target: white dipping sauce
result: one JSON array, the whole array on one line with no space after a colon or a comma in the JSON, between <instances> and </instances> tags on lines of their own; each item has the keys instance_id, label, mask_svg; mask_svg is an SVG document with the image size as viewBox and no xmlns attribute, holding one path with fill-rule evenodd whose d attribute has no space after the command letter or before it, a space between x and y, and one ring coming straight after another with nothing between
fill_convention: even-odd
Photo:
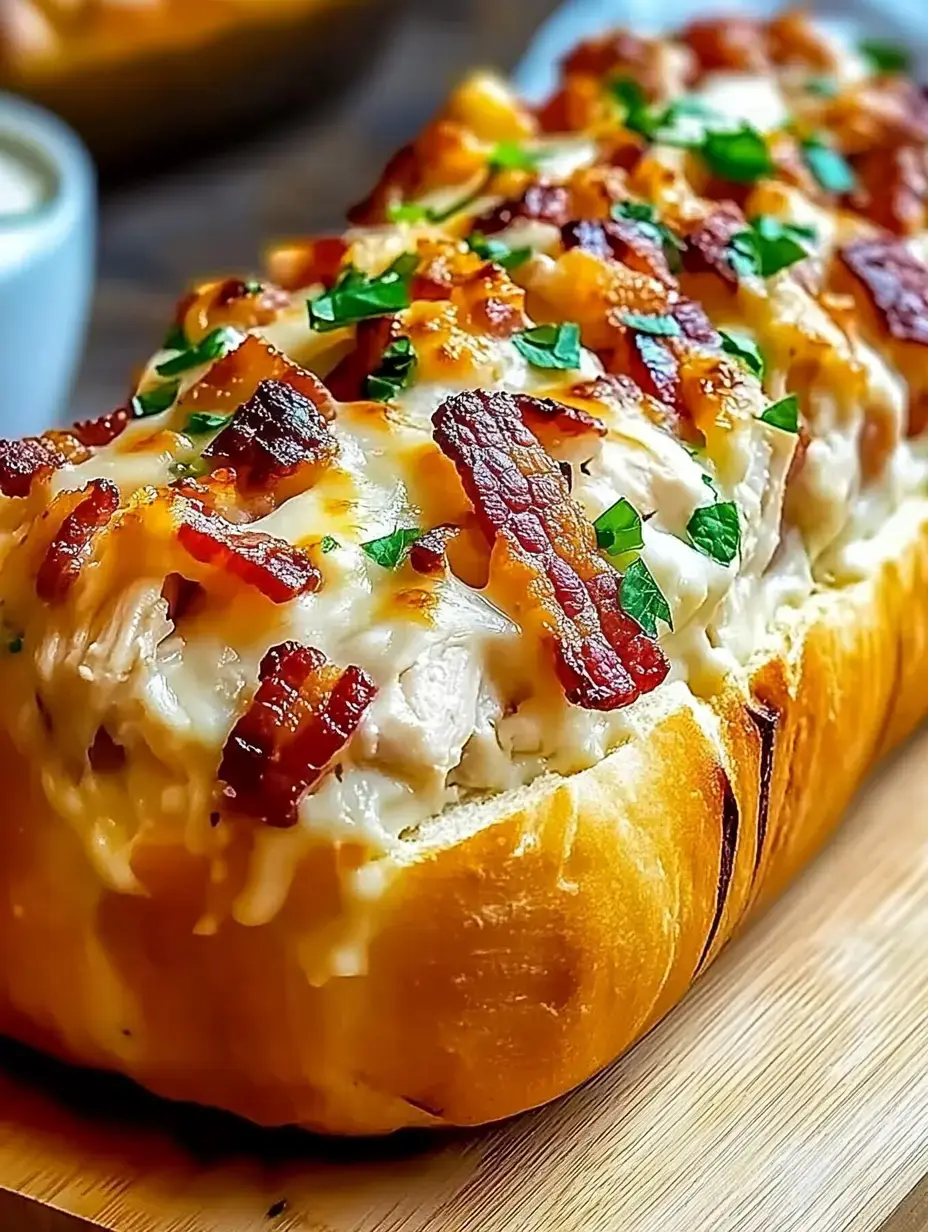
<instances>
[{"instance_id":1,"label":"white dipping sauce","mask_svg":"<svg viewBox=\"0 0 928 1232\"><path fill-rule=\"evenodd\" d=\"M32 157L27 149L0 133L0 219L14 217L34 212L49 196L49 176L44 173L36 158Z\"/></svg>"}]
</instances>

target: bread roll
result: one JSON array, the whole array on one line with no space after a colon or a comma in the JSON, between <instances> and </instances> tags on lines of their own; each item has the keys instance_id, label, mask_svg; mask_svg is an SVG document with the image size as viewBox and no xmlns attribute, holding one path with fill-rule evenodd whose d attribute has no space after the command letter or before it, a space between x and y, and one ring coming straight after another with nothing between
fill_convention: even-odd
<instances>
[{"instance_id":1,"label":"bread roll","mask_svg":"<svg viewBox=\"0 0 928 1232\"><path fill-rule=\"evenodd\" d=\"M173 327L124 406L96 422L0 447L1 723L8 801L0 829L0 1031L81 1064L120 1071L168 1097L215 1105L260 1122L350 1134L491 1121L554 1098L613 1060L672 1008L749 916L783 888L828 836L867 770L920 720L928 693L928 449L925 437L928 270L924 256L926 105L903 78L794 18L702 25L663 41L615 34L577 49L554 98L535 111L486 74L467 81L421 137L395 159L347 233L275 247L263 276L203 284L181 300Z\"/></svg>"}]
</instances>

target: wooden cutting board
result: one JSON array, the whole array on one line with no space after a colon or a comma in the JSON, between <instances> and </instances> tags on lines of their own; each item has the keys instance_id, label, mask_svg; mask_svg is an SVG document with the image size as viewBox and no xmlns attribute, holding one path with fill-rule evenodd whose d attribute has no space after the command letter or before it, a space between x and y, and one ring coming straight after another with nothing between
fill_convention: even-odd
<instances>
[{"instance_id":1,"label":"wooden cutting board","mask_svg":"<svg viewBox=\"0 0 928 1232\"><path fill-rule=\"evenodd\" d=\"M924 731L870 784L838 838L787 896L722 957L686 1002L621 1063L558 1104L487 1131L372 1143L326 1143L292 1132L261 1133L217 1114L165 1105L115 1080L71 1072L10 1049L0 1068L0 1186L119 1232L599 1232L867 1232L878 1228L928 1170L928 732ZM61 1232L79 1226L9 1196L0 1205L0 1228L18 1232ZM926 1202L916 1194L900 1214L899 1229L925 1228Z\"/></svg>"}]
</instances>

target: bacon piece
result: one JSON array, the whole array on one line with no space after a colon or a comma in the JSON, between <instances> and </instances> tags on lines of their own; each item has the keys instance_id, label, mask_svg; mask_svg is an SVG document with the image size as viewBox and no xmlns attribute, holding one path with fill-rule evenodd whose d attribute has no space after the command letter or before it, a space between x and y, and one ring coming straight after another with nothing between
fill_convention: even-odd
<instances>
[{"instance_id":1,"label":"bacon piece","mask_svg":"<svg viewBox=\"0 0 928 1232\"><path fill-rule=\"evenodd\" d=\"M667 92L680 92L692 81L694 65L688 61L680 61L679 53L675 58L681 62L671 66L666 41L651 37L641 37L624 29L579 44L562 63L569 84L579 76L602 78L607 76L630 77L640 85L649 99L666 96Z\"/></svg>"},{"instance_id":2,"label":"bacon piece","mask_svg":"<svg viewBox=\"0 0 928 1232\"><path fill-rule=\"evenodd\" d=\"M562 67L566 74L582 74L601 77L621 68L632 69L642 66L646 60L650 41L627 30L619 30L603 36L586 40L578 44L563 60Z\"/></svg>"},{"instance_id":3,"label":"bacon piece","mask_svg":"<svg viewBox=\"0 0 928 1232\"><path fill-rule=\"evenodd\" d=\"M571 498L561 471L523 422L524 401L503 392L469 391L448 398L433 415L434 437L441 450L454 463L486 538L493 544L493 560L522 626L533 626L554 643L556 670L569 701L589 709L612 710L628 704L663 681L669 667L656 641L649 639L619 605L619 574L597 553L595 531Z\"/></svg>"},{"instance_id":4,"label":"bacon piece","mask_svg":"<svg viewBox=\"0 0 928 1232\"><path fill-rule=\"evenodd\" d=\"M858 120L858 135L869 137L869 148L873 149L898 144L922 144L928 141L928 96L913 82L901 76L865 83L857 97L860 113Z\"/></svg>"},{"instance_id":5,"label":"bacon piece","mask_svg":"<svg viewBox=\"0 0 928 1232\"><path fill-rule=\"evenodd\" d=\"M313 402L291 386L277 380L265 380L259 384L251 398L235 411L229 422L203 451L203 456L231 464L245 487L260 488L273 484L299 471L329 461L337 451L337 443L324 417Z\"/></svg>"},{"instance_id":6,"label":"bacon piece","mask_svg":"<svg viewBox=\"0 0 928 1232\"><path fill-rule=\"evenodd\" d=\"M681 411L680 365L690 343L715 347L720 345L721 339L710 323L701 305L687 298L680 298L670 309L669 313L681 327L681 337L656 336L630 329L627 356L629 370L634 380L645 392Z\"/></svg>"},{"instance_id":7,"label":"bacon piece","mask_svg":"<svg viewBox=\"0 0 928 1232\"><path fill-rule=\"evenodd\" d=\"M602 259L619 261L630 268L659 280L669 287L676 287L676 281L670 270L662 244L631 220L619 219L583 220L566 224L561 230L561 239L566 251L578 247Z\"/></svg>"},{"instance_id":8,"label":"bacon piece","mask_svg":"<svg viewBox=\"0 0 928 1232\"><path fill-rule=\"evenodd\" d=\"M864 285L892 337L900 341L928 345L928 267L899 239L887 237L854 242L840 249L840 256L845 265Z\"/></svg>"},{"instance_id":9,"label":"bacon piece","mask_svg":"<svg viewBox=\"0 0 928 1232\"><path fill-rule=\"evenodd\" d=\"M290 303L290 294L272 282L248 281L235 277L203 283L180 299L175 312L175 322L189 340L196 342L217 327L232 326L244 332L257 327L271 324Z\"/></svg>"},{"instance_id":10,"label":"bacon piece","mask_svg":"<svg viewBox=\"0 0 928 1232\"><path fill-rule=\"evenodd\" d=\"M326 384L333 397L339 401L354 401L365 397L365 379L379 367L386 348L399 331L399 324L395 315L359 321L356 327L355 345L326 377Z\"/></svg>"},{"instance_id":11,"label":"bacon piece","mask_svg":"<svg viewBox=\"0 0 928 1232\"><path fill-rule=\"evenodd\" d=\"M928 210L928 151L922 144L879 148L857 157L853 162L858 188L851 194L850 205L881 226L899 235L913 235L925 227Z\"/></svg>"},{"instance_id":12,"label":"bacon piece","mask_svg":"<svg viewBox=\"0 0 928 1232\"><path fill-rule=\"evenodd\" d=\"M693 300L681 297L671 308L671 314L680 326L684 338L697 343L713 346L721 346L721 338L714 328L701 304Z\"/></svg>"},{"instance_id":13,"label":"bacon piece","mask_svg":"<svg viewBox=\"0 0 928 1232\"><path fill-rule=\"evenodd\" d=\"M217 567L258 590L273 603L280 604L317 589L322 581L321 574L307 553L279 538L258 531L241 531L224 518L194 501L178 498L176 515L178 542L197 561Z\"/></svg>"},{"instance_id":14,"label":"bacon piece","mask_svg":"<svg viewBox=\"0 0 928 1232\"><path fill-rule=\"evenodd\" d=\"M281 246L271 251L268 257L268 269L272 278L280 287L292 292L320 282L329 287L336 281L349 246L342 237L331 236L312 239Z\"/></svg>"},{"instance_id":15,"label":"bacon piece","mask_svg":"<svg viewBox=\"0 0 928 1232\"><path fill-rule=\"evenodd\" d=\"M99 532L110 523L119 506L119 488L109 479L94 479L81 490L82 499L65 518L48 547L36 578L36 593L45 603L56 604L63 601L93 553L94 542Z\"/></svg>"},{"instance_id":16,"label":"bacon piece","mask_svg":"<svg viewBox=\"0 0 928 1232\"><path fill-rule=\"evenodd\" d=\"M246 713L237 721L224 748L218 777L225 785L223 797L231 810L272 826L284 828L296 825L299 802L317 783L354 734L378 690L370 677L359 667L338 668L319 650L288 641L271 649L260 664L258 689Z\"/></svg>"},{"instance_id":17,"label":"bacon piece","mask_svg":"<svg viewBox=\"0 0 928 1232\"><path fill-rule=\"evenodd\" d=\"M693 51L703 72L718 70L731 70L741 72L764 72L769 66L769 62L765 34L760 22L752 18L730 14L723 18L694 21L680 35L681 41Z\"/></svg>"},{"instance_id":18,"label":"bacon piece","mask_svg":"<svg viewBox=\"0 0 928 1232\"><path fill-rule=\"evenodd\" d=\"M592 448L584 449L581 456L575 456L578 442L591 446L606 435L606 426L601 420L586 410L550 399L544 399L516 393L514 399L526 425L541 442L548 453L557 460L585 461L592 455Z\"/></svg>"},{"instance_id":19,"label":"bacon piece","mask_svg":"<svg viewBox=\"0 0 928 1232\"><path fill-rule=\"evenodd\" d=\"M425 575L434 575L444 572L447 566L447 547L461 532L461 528L450 524L442 524L431 529L414 542L409 551L408 560L414 570Z\"/></svg>"},{"instance_id":20,"label":"bacon piece","mask_svg":"<svg viewBox=\"0 0 928 1232\"><path fill-rule=\"evenodd\" d=\"M181 398L180 406L187 411L201 410L213 412L233 411L252 396L260 383L265 380L282 381L309 399L326 418L335 417L334 401L323 383L311 373L301 368L257 336L249 334L239 346L214 363L207 373Z\"/></svg>"},{"instance_id":21,"label":"bacon piece","mask_svg":"<svg viewBox=\"0 0 928 1232\"><path fill-rule=\"evenodd\" d=\"M569 190L564 186L538 181L528 186L522 196L502 203L479 218L473 224L474 230L486 235L492 235L505 229L518 219L537 221L561 227L569 220L570 201Z\"/></svg>"},{"instance_id":22,"label":"bacon piece","mask_svg":"<svg viewBox=\"0 0 928 1232\"><path fill-rule=\"evenodd\" d=\"M733 201L721 201L713 210L687 238L687 245L682 258L684 269L693 273L713 272L719 275L725 282L736 285L738 277L730 257L730 244L735 235L747 229L747 222L740 208Z\"/></svg>"},{"instance_id":23,"label":"bacon piece","mask_svg":"<svg viewBox=\"0 0 928 1232\"><path fill-rule=\"evenodd\" d=\"M486 334L494 338L508 338L525 326L525 291L512 281L504 269L488 261L454 287L451 293L451 301L456 309L460 323L470 333Z\"/></svg>"},{"instance_id":24,"label":"bacon piece","mask_svg":"<svg viewBox=\"0 0 928 1232\"><path fill-rule=\"evenodd\" d=\"M413 275L411 286L411 300L443 301L449 299L455 287L465 282L485 266L486 261L475 252L460 252L460 245L442 241L420 242L418 250L419 264Z\"/></svg>"},{"instance_id":25,"label":"bacon piece","mask_svg":"<svg viewBox=\"0 0 928 1232\"><path fill-rule=\"evenodd\" d=\"M97 448L107 446L124 431L132 416L128 408L120 407L111 412L93 420L77 422L72 426L71 431L81 444L89 448Z\"/></svg>"},{"instance_id":26,"label":"bacon piece","mask_svg":"<svg viewBox=\"0 0 928 1232\"><path fill-rule=\"evenodd\" d=\"M800 64L819 73L835 72L839 67L839 55L832 41L809 18L808 14L800 10L790 9L772 18L767 27L767 43L770 56L778 64Z\"/></svg>"},{"instance_id":27,"label":"bacon piece","mask_svg":"<svg viewBox=\"0 0 928 1232\"><path fill-rule=\"evenodd\" d=\"M66 459L50 440L40 437L28 437L20 440L0 439L0 492L7 497L27 497L35 479L49 474L64 465Z\"/></svg>"}]
</instances>

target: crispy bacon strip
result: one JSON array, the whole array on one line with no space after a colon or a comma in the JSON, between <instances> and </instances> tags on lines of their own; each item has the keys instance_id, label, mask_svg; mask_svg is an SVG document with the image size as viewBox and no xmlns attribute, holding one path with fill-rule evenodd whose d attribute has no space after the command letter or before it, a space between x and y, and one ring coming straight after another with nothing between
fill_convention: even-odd
<instances>
[{"instance_id":1,"label":"crispy bacon strip","mask_svg":"<svg viewBox=\"0 0 928 1232\"><path fill-rule=\"evenodd\" d=\"M682 298L670 308L670 314L680 326L683 335L676 337L655 336L631 329L627 354L628 368L634 380L647 393L681 411L680 365L690 344L720 346L721 339L710 323L701 305L689 299Z\"/></svg>"},{"instance_id":2,"label":"crispy bacon strip","mask_svg":"<svg viewBox=\"0 0 928 1232\"><path fill-rule=\"evenodd\" d=\"M710 346L721 346L721 338L712 325L702 305L696 301L681 297L671 308L671 314L681 327L683 337L692 342Z\"/></svg>"},{"instance_id":3,"label":"crispy bacon strip","mask_svg":"<svg viewBox=\"0 0 928 1232\"><path fill-rule=\"evenodd\" d=\"M43 438L29 437L21 440L0 439L0 492L7 497L27 497L35 479L50 473L64 465L66 459L51 442Z\"/></svg>"},{"instance_id":4,"label":"crispy bacon strip","mask_svg":"<svg viewBox=\"0 0 928 1232\"><path fill-rule=\"evenodd\" d=\"M602 78L608 75L631 77L638 82L649 97L656 98L666 89L666 42L653 37L643 37L625 30L615 32L580 43L563 61L564 74L568 78L579 75ZM687 83L692 79L692 65L686 65L685 75Z\"/></svg>"},{"instance_id":5,"label":"crispy bacon strip","mask_svg":"<svg viewBox=\"0 0 928 1232\"><path fill-rule=\"evenodd\" d=\"M283 603L317 589L321 583L321 574L307 553L285 541L262 532L239 530L224 518L194 501L178 498L176 509L178 541L196 561L215 566L257 589L273 603Z\"/></svg>"},{"instance_id":6,"label":"crispy bacon strip","mask_svg":"<svg viewBox=\"0 0 928 1232\"><path fill-rule=\"evenodd\" d=\"M408 561L414 570L425 575L436 575L444 572L447 566L447 547L461 532L461 528L450 524L442 524L429 530L416 541L409 550Z\"/></svg>"},{"instance_id":7,"label":"crispy bacon strip","mask_svg":"<svg viewBox=\"0 0 928 1232\"><path fill-rule=\"evenodd\" d=\"M678 285L668 265L666 256L661 244L635 224L634 220L609 219L605 220L583 220L569 223L561 229L562 242L566 250L578 247L603 259L619 261L630 268L658 279L670 288Z\"/></svg>"},{"instance_id":8,"label":"crispy bacon strip","mask_svg":"<svg viewBox=\"0 0 928 1232\"><path fill-rule=\"evenodd\" d=\"M765 32L761 23L755 19L730 14L722 18L694 21L681 34L681 39L695 54L702 71L729 70L741 72L762 72L770 66Z\"/></svg>"},{"instance_id":9,"label":"crispy bacon strip","mask_svg":"<svg viewBox=\"0 0 928 1232\"><path fill-rule=\"evenodd\" d=\"M271 276L277 284L290 292L321 282L327 286L335 283L349 246L341 236L326 236L280 246L272 250L268 257L268 266Z\"/></svg>"},{"instance_id":10,"label":"crispy bacon strip","mask_svg":"<svg viewBox=\"0 0 928 1232\"><path fill-rule=\"evenodd\" d=\"M694 273L712 272L717 274L726 282L736 286L738 278L730 258L730 244L735 235L747 229L747 222L741 209L732 201L721 201L709 215L687 238L687 246L682 258L684 269Z\"/></svg>"},{"instance_id":11,"label":"crispy bacon strip","mask_svg":"<svg viewBox=\"0 0 928 1232\"><path fill-rule=\"evenodd\" d=\"M280 381L292 387L313 403L326 418L334 417L335 405L325 385L311 373L303 369L255 335L248 335L239 346L214 363L205 375L182 397L180 405L186 411L202 410L210 412L232 411L252 396L260 383L267 380Z\"/></svg>"},{"instance_id":12,"label":"crispy bacon strip","mask_svg":"<svg viewBox=\"0 0 928 1232\"><path fill-rule=\"evenodd\" d=\"M118 487L109 479L94 479L81 490L82 499L65 518L48 547L36 578L36 593L45 603L56 604L63 601L93 553L95 539L101 530L109 524L118 509L120 496Z\"/></svg>"},{"instance_id":13,"label":"crispy bacon strip","mask_svg":"<svg viewBox=\"0 0 928 1232\"><path fill-rule=\"evenodd\" d=\"M524 409L516 399L504 392L469 391L448 398L433 415L434 439L456 468L487 539L494 544L494 563L501 570L520 623L536 626L554 645L556 671L569 701L589 709L612 710L628 704L663 681L669 667L657 643L648 637L619 607L619 575L597 552L594 530L572 499L560 470L523 422Z\"/></svg>"},{"instance_id":14,"label":"crispy bacon strip","mask_svg":"<svg viewBox=\"0 0 928 1232\"><path fill-rule=\"evenodd\" d=\"M98 448L108 445L123 432L132 417L127 407L121 407L96 419L75 423L70 430L81 443L88 448Z\"/></svg>"},{"instance_id":15,"label":"crispy bacon strip","mask_svg":"<svg viewBox=\"0 0 928 1232\"><path fill-rule=\"evenodd\" d=\"M888 237L857 241L840 249L840 256L845 265L863 284L884 321L890 335L897 340L928 345L928 268L900 239Z\"/></svg>"},{"instance_id":16,"label":"crispy bacon strip","mask_svg":"<svg viewBox=\"0 0 928 1232\"><path fill-rule=\"evenodd\" d=\"M521 197L504 202L474 221L474 229L486 235L492 235L503 230L518 219L538 221L560 227L569 220L570 201L569 190L564 186L538 181L528 186Z\"/></svg>"},{"instance_id":17,"label":"crispy bacon strip","mask_svg":"<svg viewBox=\"0 0 928 1232\"><path fill-rule=\"evenodd\" d=\"M606 427L602 420L586 410L550 399L543 399L517 393L514 398L526 425L541 442L549 454L558 459L573 460L573 446L582 441L591 445L606 435Z\"/></svg>"},{"instance_id":18,"label":"crispy bacon strip","mask_svg":"<svg viewBox=\"0 0 928 1232\"><path fill-rule=\"evenodd\" d=\"M340 401L353 401L365 397L365 380L380 366L385 349L399 332L399 324L395 314L361 321L356 326L355 345L326 377L326 383L334 398Z\"/></svg>"},{"instance_id":19,"label":"crispy bacon strip","mask_svg":"<svg viewBox=\"0 0 928 1232\"><path fill-rule=\"evenodd\" d=\"M331 663L321 651L290 641L270 649L260 665L258 690L247 711L236 724L224 748L218 777L225 785L223 797L231 810L277 828L296 825L299 802L318 781L354 734L378 690L368 674L354 665L343 670Z\"/></svg>"},{"instance_id":20,"label":"crispy bacon strip","mask_svg":"<svg viewBox=\"0 0 928 1232\"><path fill-rule=\"evenodd\" d=\"M258 385L254 393L233 415L229 422L203 451L203 456L233 465L243 486L260 489L302 470L330 460L337 451L337 443L324 417L314 403L292 386L277 380L265 380Z\"/></svg>"},{"instance_id":21,"label":"crispy bacon strip","mask_svg":"<svg viewBox=\"0 0 928 1232\"><path fill-rule=\"evenodd\" d=\"M800 64L819 73L830 73L839 68L839 57L835 47L823 31L817 28L806 13L798 9L788 9L771 19L767 27L767 46L772 59L778 64Z\"/></svg>"},{"instance_id":22,"label":"crispy bacon strip","mask_svg":"<svg viewBox=\"0 0 928 1232\"><path fill-rule=\"evenodd\" d=\"M678 357L670 345L663 339L644 334L634 333L631 338L628 356L629 371L634 381L647 393L673 407L678 405L680 390L680 365Z\"/></svg>"},{"instance_id":23,"label":"crispy bacon strip","mask_svg":"<svg viewBox=\"0 0 928 1232\"><path fill-rule=\"evenodd\" d=\"M879 225L899 235L911 235L924 228L928 211L928 150L922 145L905 145L896 147L889 146L876 149L854 159L857 188L850 198L850 204Z\"/></svg>"}]
</instances>

